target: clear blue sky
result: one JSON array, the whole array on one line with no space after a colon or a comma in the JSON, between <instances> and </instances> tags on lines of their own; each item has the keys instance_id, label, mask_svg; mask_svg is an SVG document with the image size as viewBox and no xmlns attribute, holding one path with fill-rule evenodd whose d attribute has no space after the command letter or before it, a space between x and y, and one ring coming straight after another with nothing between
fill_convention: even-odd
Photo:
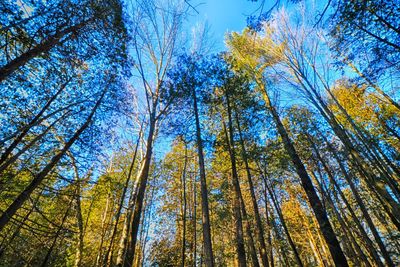
<instances>
[{"instance_id":1,"label":"clear blue sky","mask_svg":"<svg viewBox=\"0 0 400 267\"><path fill-rule=\"evenodd\" d=\"M215 39L217 50L224 50L224 37L226 32L235 31L241 31L246 25L246 16L253 14L260 14L257 10L260 6L260 1L255 3L247 0L191 0L190 3L195 6L199 13L192 16L191 22L194 26L198 22L202 22L207 21L211 28L212 37ZM269 7L267 5L264 9Z\"/></svg>"}]
</instances>

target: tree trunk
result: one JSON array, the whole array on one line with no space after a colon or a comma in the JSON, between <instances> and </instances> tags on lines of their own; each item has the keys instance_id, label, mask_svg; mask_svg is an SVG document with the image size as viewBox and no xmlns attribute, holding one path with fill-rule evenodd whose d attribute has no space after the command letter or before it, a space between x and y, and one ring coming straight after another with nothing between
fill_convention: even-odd
<instances>
[{"instance_id":1,"label":"tree trunk","mask_svg":"<svg viewBox=\"0 0 400 267\"><path fill-rule=\"evenodd\" d=\"M250 221L247 214L245 204L242 195L240 196L241 200L241 210L243 214L244 224L245 222L246 236L247 234L249 252L251 257L253 267L258 267L260 266L258 260L255 243L254 240L252 231Z\"/></svg>"},{"instance_id":2,"label":"tree trunk","mask_svg":"<svg viewBox=\"0 0 400 267\"><path fill-rule=\"evenodd\" d=\"M196 190L197 192L196 181L196 174L194 174L193 177L193 223L193 249L192 247L193 253L193 266L195 267L198 265L196 264L197 258L197 210L197 201L196 196L197 198Z\"/></svg>"},{"instance_id":3,"label":"tree trunk","mask_svg":"<svg viewBox=\"0 0 400 267\"><path fill-rule=\"evenodd\" d=\"M249 165L248 158L244 142L240 125L238 111L235 112L236 118L236 123L238 128L239 138L240 143L242 151L242 156L245 166L248 184L251 197L253 210L255 218L256 224L257 234L258 240L260 247L260 254L263 266L265 267L269 267L268 254L264 237L264 228L263 228L256 197L253 183ZM272 264L272 258L271 261Z\"/></svg>"},{"instance_id":4,"label":"tree trunk","mask_svg":"<svg viewBox=\"0 0 400 267\"><path fill-rule=\"evenodd\" d=\"M96 259L95 267L99 266L102 258L103 247L104 239L108 226L107 222L106 224L108 209L109 211L110 201L110 192L108 192L107 195L106 201L106 205L103 213L101 225L101 237L98 251Z\"/></svg>"},{"instance_id":5,"label":"tree trunk","mask_svg":"<svg viewBox=\"0 0 400 267\"><path fill-rule=\"evenodd\" d=\"M385 259L388 260L388 265L390 265L391 260L389 255L370 216L367 209L352 180L345 169L341 160L337 157L336 152L330 143L326 139L322 134L324 141L327 145L328 149L332 154L338 163L340 168L347 183L348 183L357 203L360 208L369 228L371 231ZM364 236L367 243L367 246L378 266L382 266L379 255L376 252L371 241L368 236L355 214L343 193L334 179L332 174L324 162L322 158L316 149L315 145L313 145L317 156L323 165L331 181L337 189L343 200L347 206L363 236Z\"/></svg>"},{"instance_id":6,"label":"tree trunk","mask_svg":"<svg viewBox=\"0 0 400 267\"><path fill-rule=\"evenodd\" d=\"M273 189L269 187L268 183L267 178L264 173L260 167L260 170L262 174L266 190L267 190L271 197L272 201L282 225L283 228L288 239L289 244L295 256L296 264L297 262L298 266L302 267L304 266L292 238L288 229L279 205L274 193Z\"/></svg>"},{"instance_id":7,"label":"tree trunk","mask_svg":"<svg viewBox=\"0 0 400 267\"><path fill-rule=\"evenodd\" d=\"M228 151L230 156L232 176L232 184L234 192L233 201L233 211L235 222L236 248L238 260L238 266L242 267L246 266L246 257L244 241L243 227L241 209L241 192L239 180L237 172L236 163L235 147L234 146L233 134L232 119L230 103L228 93L226 93L226 97L228 117L228 121L229 137L223 117L222 119Z\"/></svg>"},{"instance_id":8,"label":"tree trunk","mask_svg":"<svg viewBox=\"0 0 400 267\"><path fill-rule=\"evenodd\" d=\"M187 211L186 190L186 174L188 157L187 152L187 146L185 143L185 156L184 165L182 173L182 181L181 179L182 187L182 195L183 207L182 220L183 228L182 232L181 253L181 267L185 267L185 259L186 253L185 255L186 249L186 215Z\"/></svg>"},{"instance_id":9,"label":"tree trunk","mask_svg":"<svg viewBox=\"0 0 400 267\"><path fill-rule=\"evenodd\" d=\"M75 199L76 213L76 217L78 229L78 240L75 254L75 258L74 267L80 267L81 265L82 256L84 245L84 225L82 213L81 200L81 184L82 180L81 180L76 162L74 157L72 153L68 153L71 160L75 176L76 187Z\"/></svg>"},{"instance_id":10,"label":"tree trunk","mask_svg":"<svg viewBox=\"0 0 400 267\"><path fill-rule=\"evenodd\" d=\"M131 163L129 167L128 175L127 175L121 196L119 205L117 211L115 215L115 221L112 234L110 240L110 244L107 251L105 255L105 264L103 265L110 266L111 266L112 254L112 248L117 231L118 227L119 219L121 215L123 206L124 205L126 193L129 186L130 178L131 180L132 173L136 160L137 152L140 140L141 133L142 129L141 125L135 148Z\"/></svg>"},{"instance_id":11,"label":"tree trunk","mask_svg":"<svg viewBox=\"0 0 400 267\"><path fill-rule=\"evenodd\" d=\"M271 211L268 204L267 190L266 187L264 191L265 205L266 222L267 226L267 234L268 248L270 264L271 267L274 267L273 247L272 242L272 227L269 214Z\"/></svg>"},{"instance_id":12,"label":"tree trunk","mask_svg":"<svg viewBox=\"0 0 400 267\"><path fill-rule=\"evenodd\" d=\"M277 262L280 262L280 266L291 266L291 265L288 258L290 254L288 252L284 244L284 239L281 235L279 231L278 226L275 221L273 213L271 213L272 227L275 234L277 238L277 240L283 243L279 243L279 247L280 253L278 253L278 258Z\"/></svg>"},{"instance_id":13,"label":"tree trunk","mask_svg":"<svg viewBox=\"0 0 400 267\"><path fill-rule=\"evenodd\" d=\"M127 213L125 219L118 250L116 262L116 267L122 267L124 263L125 256L126 250L126 246L128 242L128 234L130 226L131 211L133 207L131 207L135 198L137 185L136 182L132 189L129 200L128 204ZM135 164L138 150L140 143L143 127L143 121L139 131L138 137L135 148L131 163L129 169L127 179L125 186L126 188L129 184L129 181L133 171ZM121 199L120 207L123 204L123 199ZM125 195L125 193L122 194Z\"/></svg>"},{"instance_id":14,"label":"tree trunk","mask_svg":"<svg viewBox=\"0 0 400 267\"><path fill-rule=\"evenodd\" d=\"M155 116L155 105L153 105L153 109L150 115L150 126L148 134L146 148L146 152L145 156L138 178L139 183L138 186L138 191L136 196L134 210L131 223L131 238L130 245L125 257L124 266L127 267L133 266L134 262L135 250L140 221L145 193L149 173L153 147L156 123Z\"/></svg>"},{"instance_id":15,"label":"tree trunk","mask_svg":"<svg viewBox=\"0 0 400 267\"><path fill-rule=\"evenodd\" d=\"M52 243L48 251L47 252L45 257L43 261L42 262L41 267L43 267L47 266L50 259L51 254L56 244L58 238L60 234L66 220L68 216L71 206L73 199L71 199L71 200L68 204L68 206L66 212L65 212L60 225L58 228Z\"/></svg>"},{"instance_id":16,"label":"tree trunk","mask_svg":"<svg viewBox=\"0 0 400 267\"><path fill-rule=\"evenodd\" d=\"M196 131L196 140L198 152L198 157L200 177L201 195L202 218L203 230L203 235L204 255L205 257L204 262L207 267L214 267L214 260L212 248L211 231L209 213L208 195L206 177L205 172L205 168L202 139L201 134L201 130L198 109L196 92L195 88L192 88L193 104L194 113L195 117Z\"/></svg>"},{"instance_id":17,"label":"tree trunk","mask_svg":"<svg viewBox=\"0 0 400 267\"><path fill-rule=\"evenodd\" d=\"M325 210L317 194L310 178L297 152L292 143L286 130L283 125L275 108L272 104L266 90L264 89L264 99L276 125L278 132L282 139L285 149L289 155L300 179L303 188L317 220L323 236L327 244L333 260L336 266L348 266L346 258L342 250L330 223Z\"/></svg>"}]
</instances>

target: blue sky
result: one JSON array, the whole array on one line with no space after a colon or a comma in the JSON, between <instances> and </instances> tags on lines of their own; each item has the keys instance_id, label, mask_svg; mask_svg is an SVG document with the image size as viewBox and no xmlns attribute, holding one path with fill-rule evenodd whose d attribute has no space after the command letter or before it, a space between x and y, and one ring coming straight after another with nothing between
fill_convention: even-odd
<instances>
[{"instance_id":1,"label":"blue sky","mask_svg":"<svg viewBox=\"0 0 400 267\"><path fill-rule=\"evenodd\" d=\"M198 22L207 22L211 27L212 36L216 44L216 50L224 50L224 37L226 32L235 31L241 31L246 25L246 16L253 14L259 14L258 8L260 7L260 1L255 3L248 0L193 0L189 2L194 6L195 6L199 13L192 16L191 22L194 26Z\"/></svg>"}]
</instances>

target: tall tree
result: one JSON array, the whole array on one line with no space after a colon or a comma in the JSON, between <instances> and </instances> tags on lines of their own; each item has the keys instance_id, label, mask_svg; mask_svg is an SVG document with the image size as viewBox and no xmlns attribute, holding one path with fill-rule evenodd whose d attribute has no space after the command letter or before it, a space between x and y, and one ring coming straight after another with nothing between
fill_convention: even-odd
<instances>
[{"instance_id":1,"label":"tall tree","mask_svg":"<svg viewBox=\"0 0 400 267\"><path fill-rule=\"evenodd\" d=\"M312 183L311 179L308 174L280 118L276 108L271 101L270 93L267 89L263 74L266 67L272 65L279 60L279 56L282 52L283 46L269 43L267 39L255 39L260 43L256 44L261 48L259 51L253 50L254 53L244 57L239 51L245 47L248 49L254 47L255 42L252 35L245 31L243 35L236 34L230 37L229 43L234 60L239 64L239 68L242 67L254 78L257 85L264 98L265 103L273 118L278 132L281 137L286 150L290 157L300 179L303 187L307 195L310 204L318 221L320 228L327 243L333 259L337 266L348 266L347 261L329 221L326 211L319 198ZM270 52L268 55L264 51Z\"/></svg>"},{"instance_id":2,"label":"tall tree","mask_svg":"<svg viewBox=\"0 0 400 267\"><path fill-rule=\"evenodd\" d=\"M155 138L157 134L157 124L161 117L165 115L171 103L173 95L168 96L163 87L167 72L174 57L184 12L180 3L175 2L167 3L160 1L149 2L143 1L137 1L134 17L137 21L133 27L133 36L132 45L135 52L136 68L141 80L146 101L146 106L145 110L148 116L145 155L138 174L138 190L134 202L134 209L131 221L131 237L125 259L125 266L133 266L137 238L147 182L149 175L154 143ZM149 75L149 68L153 68L155 76Z\"/></svg>"}]
</instances>

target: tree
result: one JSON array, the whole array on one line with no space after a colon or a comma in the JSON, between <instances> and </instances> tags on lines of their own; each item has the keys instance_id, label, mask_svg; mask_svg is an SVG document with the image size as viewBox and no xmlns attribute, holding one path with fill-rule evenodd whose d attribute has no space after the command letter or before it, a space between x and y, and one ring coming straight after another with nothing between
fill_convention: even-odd
<instances>
[{"instance_id":1,"label":"tree","mask_svg":"<svg viewBox=\"0 0 400 267\"><path fill-rule=\"evenodd\" d=\"M165 115L173 99L163 92L164 80L174 56L180 28L184 13L179 3L172 3L160 1L151 2L139 1L133 18L137 21L133 27L132 31L134 36L132 45L135 52L136 68L139 74L146 100L146 106L145 110L148 117L145 156L142 162L138 176L138 190L134 200L134 209L131 221L131 238L126 254L124 266L131 266L134 262L135 251L144 197L149 174L154 142L157 132L157 125L161 117ZM149 65L153 67L155 73L154 77L149 76L148 69ZM157 24L160 19L162 24ZM153 28L149 29L150 24Z\"/></svg>"},{"instance_id":2,"label":"tree","mask_svg":"<svg viewBox=\"0 0 400 267\"><path fill-rule=\"evenodd\" d=\"M239 65L239 69L243 66L246 71L249 71L263 95L266 106L270 111L276 125L278 131L283 140L285 148L293 163L301 180L303 188L307 195L310 204L318 221L320 228L327 243L332 256L336 265L341 266L347 266L347 262L339 243L332 228L326 213L303 164L287 133L274 105L273 105L268 91L263 80L263 72L266 67L275 63L279 58L279 54L282 53L282 45L268 44L271 46L266 46L267 38L262 39L258 38L255 43L253 38L247 31L241 36L237 34L230 37L229 44L231 48L233 57ZM249 57L241 56L239 49L251 49L256 44L258 51L253 48L253 52ZM266 54L262 52L266 50L273 53Z\"/></svg>"}]
</instances>

